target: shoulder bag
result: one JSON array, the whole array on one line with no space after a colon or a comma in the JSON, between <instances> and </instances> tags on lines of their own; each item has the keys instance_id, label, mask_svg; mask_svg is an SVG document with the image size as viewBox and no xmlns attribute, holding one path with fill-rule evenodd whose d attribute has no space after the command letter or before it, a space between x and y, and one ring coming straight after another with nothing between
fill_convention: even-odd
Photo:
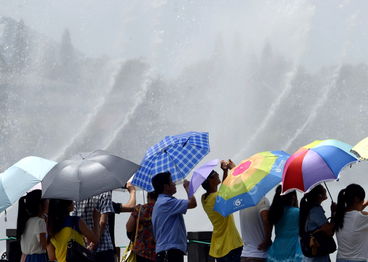
<instances>
[{"instance_id":1,"label":"shoulder bag","mask_svg":"<svg viewBox=\"0 0 368 262\"><path fill-rule=\"evenodd\" d=\"M77 228L77 224L79 221L78 219L74 219L72 229L73 227L72 238L69 242L68 241L66 260L68 262L96 262L96 258L92 251L81 245L76 241L75 241L73 237L75 234L75 232L79 226Z\"/></svg>"},{"instance_id":2,"label":"shoulder bag","mask_svg":"<svg viewBox=\"0 0 368 262\"><path fill-rule=\"evenodd\" d=\"M136 262L137 260L136 255L133 251L133 248L135 243L137 239L139 224L141 209L141 205L139 208L137 220L135 232L134 239L133 243L131 240L130 242L122 257L121 262Z\"/></svg>"},{"instance_id":3,"label":"shoulder bag","mask_svg":"<svg viewBox=\"0 0 368 262\"><path fill-rule=\"evenodd\" d=\"M305 232L301 238L300 240L301 244L301 248L303 253L306 257L313 257L324 256L332 253L336 251L336 244L333 238L333 236L330 236L323 231L319 229L316 230L312 232Z\"/></svg>"}]
</instances>

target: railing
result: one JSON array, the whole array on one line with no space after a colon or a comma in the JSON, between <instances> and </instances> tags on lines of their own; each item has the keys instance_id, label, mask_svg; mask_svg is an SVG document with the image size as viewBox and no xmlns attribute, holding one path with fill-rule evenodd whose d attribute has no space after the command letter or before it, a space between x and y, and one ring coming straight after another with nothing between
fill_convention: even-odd
<instances>
[{"instance_id":1,"label":"railing","mask_svg":"<svg viewBox=\"0 0 368 262\"><path fill-rule=\"evenodd\" d=\"M9 237L7 238L1 238L0 241L12 240L16 240L16 238L14 237Z\"/></svg>"}]
</instances>

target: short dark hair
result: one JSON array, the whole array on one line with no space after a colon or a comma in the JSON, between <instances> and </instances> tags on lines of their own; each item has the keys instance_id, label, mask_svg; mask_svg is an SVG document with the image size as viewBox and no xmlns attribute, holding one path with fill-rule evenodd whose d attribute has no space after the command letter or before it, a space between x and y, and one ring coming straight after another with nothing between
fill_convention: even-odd
<instances>
[{"instance_id":1,"label":"short dark hair","mask_svg":"<svg viewBox=\"0 0 368 262\"><path fill-rule=\"evenodd\" d=\"M153 192L148 192L147 194L147 198L153 200L155 200L156 201L158 196L156 192L157 191L151 191Z\"/></svg>"},{"instance_id":2,"label":"short dark hair","mask_svg":"<svg viewBox=\"0 0 368 262\"><path fill-rule=\"evenodd\" d=\"M152 184L157 195L163 193L164 189L164 185L170 185L171 179L171 173L169 172L165 172L157 174L152 178Z\"/></svg>"},{"instance_id":3,"label":"short dark hair","mask_svg":"<svg viewBox=\"0 0 368 262\"><path fill-rule=\"evenodd\" d=\"M207 191L208 191L210 186L209 179L211 179L211 176L217 172L214 170L212 170L210 174L209 174L207 178L202 184L203 189Z\"/></svg>"}]
</instances>

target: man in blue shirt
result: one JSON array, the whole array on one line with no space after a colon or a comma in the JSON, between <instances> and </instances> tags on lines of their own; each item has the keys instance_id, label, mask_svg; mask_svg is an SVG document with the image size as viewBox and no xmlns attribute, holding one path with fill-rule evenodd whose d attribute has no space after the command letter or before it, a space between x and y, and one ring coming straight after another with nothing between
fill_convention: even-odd
<instances>
[{"instance_id":1,"label":"man in blue shirt","mask_svg":"<svg viewBox=\"0 0 368 262\"><path fill-rule=\"evenodd\" d=\"M153 231L156 243L157 262L180 262L184 261L184 255L187 249L187 241L186 230L183 215L186 213L187 209L195 208L197 204L194 196L190 197L186 200L180 200L172 196L176 193L176 185L172 180L170 172L164 172L156 175L152 179L152 183L155 190L158 195L158 198L154 206L152 216ZM187 193L189 192L189 182L185 180L183 185Z\"/></svg>"}]
</instances>

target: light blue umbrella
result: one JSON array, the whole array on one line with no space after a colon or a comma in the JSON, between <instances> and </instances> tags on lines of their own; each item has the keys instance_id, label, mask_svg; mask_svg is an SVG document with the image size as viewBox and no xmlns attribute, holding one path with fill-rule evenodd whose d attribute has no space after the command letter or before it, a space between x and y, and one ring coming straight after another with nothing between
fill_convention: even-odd
<instances>
[{"instance_id":1,"label":"light blue umbrella","mask_svg":"<svg viewBox=\"0 0 368 262\"><path fill-rule=\"evenodd\" d=\"M165 137L162 141L148 149L141 163L141 167L133 177L132 184L141 188L147 191L153 191L153 187L151 181L152 177L157 174L168 171L172 174L172 178L174 182L178 181L186 177L189 173L210 150L209 141L209 136L207 132L189 132L178 135Z\"/></svg>"},{"instance_id":2,"label":"light blue umbrella","mask_svg":"<svg viewBox=\"0 0 368 262\"><path fill-rule=\"evenodd\" d=\"M15 202L28 191L42 180L45 176L57 163L53 161L38 157L33 156L29 156L22 159L10 167L0 174L0 212L4 211L8 207L12 205Z\"/></svg>"}]
</instances>

